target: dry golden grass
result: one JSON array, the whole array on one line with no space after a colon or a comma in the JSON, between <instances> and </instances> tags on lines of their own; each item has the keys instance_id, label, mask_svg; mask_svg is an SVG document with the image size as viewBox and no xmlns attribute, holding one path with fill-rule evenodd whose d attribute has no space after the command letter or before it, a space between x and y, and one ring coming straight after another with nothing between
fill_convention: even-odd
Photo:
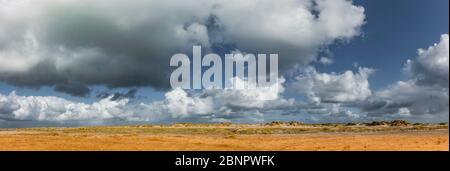
<instances>
[{"instance_id":1,"label":"dry golden grass","mask_svg":"<svg viewBox=\"0 0 450 171\"><path fill-rule=\"evenodd\" d=\"M436 150L449 151L448 125L425 125L392 127L394 126L378 126L308 125L293 126L279 125L274 126L256 125L235 125L231 124L217 125L207 125L177 124L169 126L143 125L137 126L97 127L67 128L43 128L21 129L0 129L0 150L122 150L242 150L306 150L310 151L323 150L349 150L353 151L376 150Z\"/></svg>"}]
</instances>

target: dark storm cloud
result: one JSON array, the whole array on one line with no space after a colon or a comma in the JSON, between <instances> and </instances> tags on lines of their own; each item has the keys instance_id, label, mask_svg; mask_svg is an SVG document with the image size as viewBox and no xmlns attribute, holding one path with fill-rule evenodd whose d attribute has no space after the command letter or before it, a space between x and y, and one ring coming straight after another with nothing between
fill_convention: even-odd
<instances>
[{"instance_id":1,"label":"dark storm cloud","mask_svg":"<svg viewBox=\"0 0 450 171\"><path fill-rule=\"evenodd\" d=\"M110 100L114 101L123 99L125 98L130 99L135 98L135 97L137 90L136 88L133 88L129 90L125 93L122 93L118 92L110 94L111 93L104 92L97 94L97 96L96 97L101 99L110 98Z\"/></svg>"},{"instance_id":2,"label":"dark storm cloud","mask_svg":"<svg viewBox=\"0 0 450 171\"><path fill-rule=\"evenodd\" d=\"M59 84L55 85L55 90L60 92L64 92L73 96L80 96L85 97L89 95L90 91L90 89L84 85L82 84L73 83L71 84Z\"/></svg>"},{"instance_id":3,"label":"dark storm cloud","mask_svg":"<svg viewBox=\"0 0 450 171\"><path fill-rule=\"evenodd\" d=\"M86 96L89 92L89 86L104 85L111 88L148 86L160 90L167 90L169 86L168 77L170 73L169 62L171 56L176 53L191 53L193 45L201 45L205 52L219 49L224 52L236 50L253 53L278 53L280 57L280 70L287 70L295 64L306 64L315 60L315 55L320 48L336 41L348 39L358 35L360 26L364 23L364 8L353 5L351 1L321 1L317 2L288 0L283 2L265 1L256 4L249 1L212 1L208 0L184 1L165 1L143 0L120 1L100 0L86 2L66 0L62 1L44 0L37 3L8 1L0 9L0 81L19 86L31 87L52 86L55 90L78 96ZM341 15L340 23L330 21L337 15ZM246 16L238 21L235 17Z\"/></svg>"},{"instance_id":4,"label":"dark storm cloud","mask_svg":"<svg viewBox=\"0 0 450 171\"><path fill-rule=\"evenodd\" d=\"M11 36L7 36L5 40L0 39L2 46L0 46L0 58L3 62L14 57L13 65L17 61L17 65L5 66L0 69L0 80L13 85L31 87L54 86L55 90L78 96L84 96L89 94L88 86L95 85L105 85L111 88L122 87L150 86L156 89L168 89L168 82L169 60L172 55L179 52L188 52L194 43L202 43L206 46L207 42L197 41L196 35L191 35L186 28L177 28L181 24L192 24L196 16L195 9L190 9L175 11L180 14L174 16L164 15L159 15L160 11L147 10L158 7L165 8L176 7L176 4L153 3L149 1L135 1L128 3L121 1L114 5L106 1L96 1L86 5L81 2L66 2L46 1L40 4L36 5L35 9L20 9L25 7L10 2L12 7L17 7L19 11L28 10L29 16L15 22L20 24L8 25L6 31L0 30L0 35L5 35L7 30L15 30L11 27L20 27L16 30L23 30L22 34L15 34ZM142 13L142 18L134 12ZM103 9L104 4L110 8ZM146 7L138 6L140 3Z\"/></svg>"}]
</instances>

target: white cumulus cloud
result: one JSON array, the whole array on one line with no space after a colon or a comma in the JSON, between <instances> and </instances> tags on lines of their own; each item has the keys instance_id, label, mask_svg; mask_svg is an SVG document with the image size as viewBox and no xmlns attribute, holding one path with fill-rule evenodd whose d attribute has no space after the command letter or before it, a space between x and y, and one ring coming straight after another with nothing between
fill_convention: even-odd
<instances>
[{"instance_id":1,"label":"white cumulus cloud","mask_svg":"<svg viewBox=\"0 0 450 171\"><path fill-rule=\"evenodd\" d=\"M373 69L365 68L360 67L357 73L349 70L342 73L322 73L318 72L315 68L311 67L307 67L300 75L296 76L295 81L292 86L295 89L302 94L305 95L308 100L316 103L327 102L349 102L365 100L367 97L371 96L372 93L370 89L368 78L374 71Z\"/></svg>"},{"instance_id":2,"label":"white cumulus cloud","mask_svg":"<svg viewBox=\"0 0 450 171\"><path fill-rule=\"evenodd\" d=\"M79 102L70 101L63 98L51 96L22 96L16 95L14 91L8 95L4 95L0 94L0 119L47 121L99 120L118 119L132 121L158 121L184 119L193 119L204 118L210 121L220 119L232 119L236 118L247 117L241 111L253 111L248 117L261 117L258 111L264 112L272 110L276 110L286 106L293 106L294 99L285 99L280 94L284 91L282 78L281 81L271 86L259 89L243 90L207 90L188 92L179 88L169 91L165 95L165 99L160 101L146 102L139 103L130 101L127 97L119 98L114 100L114 95L109 96L91 104Z\"/></svg>"},{"instance_id":3,"label":"white cumulus cloud","mask_svg":"<svg viewBox=\"0 0 450 171\"><path fill-rule=\"evenodd\" d=\"M440 42L426 49L419 49L416 59L412 60L408 60L404 68L409 79L403 81L399 81L385 89L375 92L373 96L363 103L362 110L372 116L383 116L394 115L410 117L414 117L418 119L443 122L448 121L449 103L449 43L449 36L446 34L441 36Z\"/></svg>"}]
</instances>

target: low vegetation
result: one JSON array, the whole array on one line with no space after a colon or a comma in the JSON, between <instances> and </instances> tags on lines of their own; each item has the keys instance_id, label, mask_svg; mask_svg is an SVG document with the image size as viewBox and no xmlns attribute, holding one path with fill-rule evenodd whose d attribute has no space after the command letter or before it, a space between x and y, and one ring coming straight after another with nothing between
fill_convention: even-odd
<instances>
[{"instance_id":1,"label":"low vegetation","mask_svg":"<svg viewBox=\"0 0 450 171\"><path fill-rule=\"evenodd\" d=\"M420 123L410 124L409 122L402 120L394 120L392 121L376 121L368 123L334 123L312 124L307 124L296 121L285 122L277 121L261 124L244 124L222 123L218 123L208 124L204 123L200 124L192 123L179 123L167 125L152 125L148 124L144 125L116 126L103 126L85 127L63 128L28 128L20 129L18 130L31 131L41 131L67 133L85 133L108 134L128 134L132 133L145 134L182 134L205 135L229 135L240 134L244 135L259 134L296 134L307 133L330 132L377 132L400 131L425 131L441 129L448 129L448 124L428 124ZM0 131L5 130L12 130L10 129L0 129Z\"/></svg>"}]
</instances>

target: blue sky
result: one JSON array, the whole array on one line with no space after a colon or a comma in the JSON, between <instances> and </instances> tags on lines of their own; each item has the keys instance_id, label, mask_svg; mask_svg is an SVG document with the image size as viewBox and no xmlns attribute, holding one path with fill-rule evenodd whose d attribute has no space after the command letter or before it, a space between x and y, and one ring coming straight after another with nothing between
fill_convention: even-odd
<instances>
[{"instance_id":1,"label":"blue sky","mask_svg":"<svg viewBox=\"0 0 450 171\"><path fill-rule=\"evenodd\" d=\"M443 108L418 105L424 96L434 97L438 93L430 90L428 95L402 94L395 89L400 81L411 82L410 87L427 90L431 87L419 83L424 75L435 71L421 71L422 65L417 52L419 48L425 49L436 44L445 44L445 39L440 36L449 32L449 0L367 0L318 2L315 11L307 3L291 0L277 4L264 1L260 4L243 3L231 4L219 1L214 4L202 1L204 9L186 2L180 11L176 0L163 4L152 1L138 1L127 2L118 0L116 5L109 5L105 11L97 10L106 2L94 1L88 7L81 3L69 3L54 7L49 5L53 2L49 0L28 13L20 14L26 7L7 2L6 8L0 8L0 13L6 20L0 22L7 29L0 30L0 54L0 61L5 70L0 69L0 94L6 99L3 105L0 97L0 109L14 113L16 119L21 119L20 108L11 107L16 103L23 107L25 102L10 100L8 95L14 91L19 97L54 96L70 101L88 105L100 102L99 93L124 95L131 89L137 88L137 93L127 98L133 105L126 105L122 108L134 108L141 103L148 104L153 109L152 103L169 103L171 90L164 86L170 81L159 75L167 75L168 55L178 52L189 52L193 44L225 47L224 52L238 50L251 52L261 50L280 52L280 58L285 58L288 64L281 64L281 68L292 70L292 63L301 63L312 72L305 81L310 81L313 87L295 86L296 77L289 78L284 87L286 91L277 93L278 102L288 106L284 111L277 108L267 110L266 102L252 101L258 106L228 106L227 99L214 99L214 110L200 109L186 110L199 115L169 113L175 121L191 120L200 121L225 121L230 118L237 121L258 121L292 119L303 119L313 121L336 121L385 119L408 117L420 121L431 121L448 120L448 115L441 115L448 111L448 85L440 85L438 92L443 90L443 99L447 106ZM297 4L312 14L329 12L339 16L320 16L343 21L325 23L320 19L301 18L297 26L292 23L293 14L289 13ZM307 20L328 26L317 30L332 30L320 32L306 29L312 36L297 33L290 28L302 28ZM257 13L266 6L271 6L271 11L292 22L284 25L276 20L264 19L264 14ZM389 110L394 98L385 94L410 96L420 100L403 102L408 105ZM326 112L322 115L308 116L318 110L305 110L303 105L315 99L307 95L311 93L320 100L315 108ZM183 91L176 95L187 93L187 99L197 105L208 93L199 96L198 92ZM356 86L351 88L361 92L337 92L329 88L344 86L346 81L354 82ZM252 9L250 14L244 13L246 17L238 18L226 12L242 13L237 5L247 6ZM27 51L16 50L28 48L26 38L29 34L40 49ZM314 77L321 74L336 79L336 85L330 85ZM332 58L333 63L324 65L310 60L322 57ZM370 104L386 102L382 110L368 111ZM23 118L44 117L39 113L28 113L28 107ZM280 24L273 27L281 31L275 32L271 29L263 30L269 22ZM159 5L164 10L161 15L148 12ZM262 113L262 117L248 117L242 113ZM448 64L439 64L444 66L444 80L448 78ZM448 55L440 53L437 57L432 55L428 58L445 58L448 62ZM405 71L407 60L412 60L412 69ZM445 52L445 48L437 47L428 51ZM34 111L45 111L40 102L38 106ZM429 111L438 108L439 118ZM49 63L42 62L39 58L53 60ZM333 113L343 113L333 120ZM351 72L351 77L345 77L346 70ZM181 29L176 32L169 33L172 28ZM283 103L290 103L288 97L296 101L289 105ZM297 39L312 39L306 43ZM172 110L167 105L160 110ZM69 14L58 7L74 12ZM32 20L24 16L38 16ZM34 63L35 57L43 63ZM81 95L73 94L86 89ZM17 53L23 56L10 58ZM40 10L48 12L42 16ZM221 104L227 108L219 110ZM29 68L23 73L23 67ZM291 113L303 113L298 116ZM250 40L256 43L249 45ZM18 58L24 57L25 62ZM248 22L248 26L241 25Z\"/></svg>"},{"instance_id":2,"label":"blue sky","mask_svg":"<svg viewBox=\"0 0 450 171\"><path fill-rule=\"evenodd\" d=\"M448 8L449 4L448 0L380 0L357 0L354 4L359 4L365 7L365 13L367 18L367 22L363 27L363 35L353 39L348 43L339 44L330 46L330 50L337 59L333 65L329 66L318 66L319 69L327 72L334 71L342 71L352 67L353 63L356 62L360 65L377 69L376 73L371 79L371 86L376 89L384 88L388 85L402 78L401 67L407 59L415 58L417 48L425 48L437 42L441 34L448 33L449 27Z\"/></svg>"}]
</instances>

